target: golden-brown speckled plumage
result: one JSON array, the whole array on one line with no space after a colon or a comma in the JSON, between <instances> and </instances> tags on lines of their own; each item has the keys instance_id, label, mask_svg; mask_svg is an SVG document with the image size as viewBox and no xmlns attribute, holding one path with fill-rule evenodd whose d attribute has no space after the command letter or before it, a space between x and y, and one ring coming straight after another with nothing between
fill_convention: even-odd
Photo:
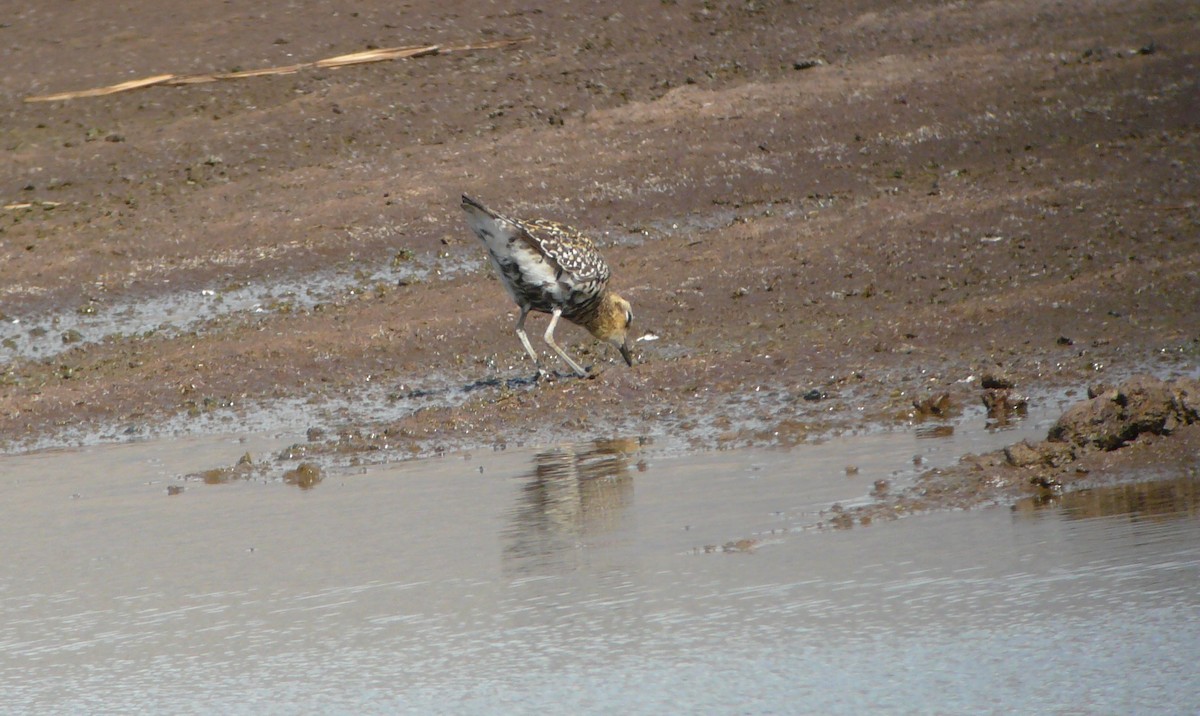
<instances>
[{"instance_id":1,"label":"golden-brown speckled plumage","mask_svg":"<svg viewBox=\"0 0 1200 716\"><path fill-rule=\"evenodd\" d=\"M586 328L597 338L616 346L628 365L633 365L629 334L632 312L628 302L607 289L610 269L590 239L571 227L545 220L528 221L509 218L490 210L476 200L464 195L462 205L472 229L486 246L492 263L508 292L521 309L516 331L526 351L540 367L540 362L524 331L524 322L529 311L550 313L552 318L544 337L548 345L581 377L588 373L554 342L553 331L560 316Z\"/></svg>"}]
</instances>

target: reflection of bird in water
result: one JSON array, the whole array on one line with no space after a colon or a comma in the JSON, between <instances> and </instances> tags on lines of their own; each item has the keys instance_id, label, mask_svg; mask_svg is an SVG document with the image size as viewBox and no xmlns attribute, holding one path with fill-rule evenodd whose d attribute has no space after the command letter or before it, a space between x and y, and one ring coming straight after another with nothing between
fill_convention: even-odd
<instances>
[{"instance_id":1,"label":"reflection of bird in water","mask_svg":"<svg viewBox=\"0 0 1200 716\"><path fill-rule=\"evenodd\" d=\"M628 331L633 318L630 304L607 288L610 269L590 239L573 228L541 219L530 221L509 218L492 211L464 194L462 205L472 229L487 247L491 261L507 291L521 309L515 330L524 348L542 374L541 363L524 330L525 320L530 310L552 314L543 339L579 377L589 374L557 344L553 334L560 316L588 329L595 337L617 347L627 364L633 366Z\"/></svg>"},{"instance_id":2,"label":"reflection of bird in water","mask_svg":"<svg viewBox=\"0 0 1200 716\"><path fill-rule=\"evenodd\" d=\"M629 456L641 448L638 440L600 440L589 444L563 446L536 455L534 469L525 485L508 534L511 540L505 551L507 557L524 571L533 565L558 562L574 553L582 540L614 528L632 499L633 481L629 468Z\"/></svg>"}]
</instances>

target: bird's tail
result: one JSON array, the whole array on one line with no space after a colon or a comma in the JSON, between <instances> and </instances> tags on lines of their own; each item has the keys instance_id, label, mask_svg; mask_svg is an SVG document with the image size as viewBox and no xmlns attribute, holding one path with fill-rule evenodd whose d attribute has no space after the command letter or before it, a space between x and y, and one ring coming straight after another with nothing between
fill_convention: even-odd
<instances>
[{"instance_id":1,"label":"bird's tail","mask_svg":"<svg viewBox=\"0 0 1200 716\"><path fill-rule=\"evenodd\" d=\"M477 236L491 248L499 249L511 239L520 234L522 230L517 223L489 209L481 203L469 196L463 195L461 205L467 216L468 223Z\"/></svg>"},{"instance_id":2,"label":"bird's tail","mask_svg":"<svg viewBox=\"0 0 1200 716\"><path fill-rule=\"evenodd\" d=\"M482 213L494 219L499 216L477 200L463 193L462 198L462 208L469 213Z\"/></svg>"}]
</instances>

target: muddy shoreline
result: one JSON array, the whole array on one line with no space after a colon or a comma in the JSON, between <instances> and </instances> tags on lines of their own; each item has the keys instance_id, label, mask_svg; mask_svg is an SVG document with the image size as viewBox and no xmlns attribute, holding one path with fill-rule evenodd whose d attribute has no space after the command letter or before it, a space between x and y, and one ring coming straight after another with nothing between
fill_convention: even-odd
<instances>
[{"instance_id":1,"label":"muddy shoreline","mask_svg":"<svg viewBox=\"0 0 1200 716\"><path fill-rule=\"evenodd\" d=\"M1026 393L1115 385L1132 375L1193 376L1200 358L1200 160L1196 8L1185 1L1046 9L1038 3L894 6L890 3L609 6L606 10L502 5L482 16L453 4L417 2L402 14L386 3L365 3L353 15L319 3L298 14L268 2L254 15L223 16L185 3L166 3L128 27L53 3L21 11L0 30L14 50L0 87L0 444L7 452L86 440L124 440L190 430L314 429L310 451L347 461L385 452L393 459L457 449L667 434L695 449L798 443L827 434L920 420L914 406L944 393L954 405L976 404L983 375L1001 373ZM579 329L559 335L597 376L536 383L511 328L516 315L456 209L463 190L516 214L567 221L595 236L613 268L613 285L634 304L640 363L631 370ZM47 103L24 102L31 95L103 85L162 72L206 72L275 65L375 47L533 36L518 47ZM1169 437L1127 454L1146 467L1196 447Z\"/></svg>"},{"instance_id":2,"label":"muddy shoreline","mask_svg":"<svg viewBox=\"0 0 1200 716\"><path fill-rule=\"evenodd\" d=\"M996 451L964 455L954 467L931 469L919 475L913 483L894 490L887 480L875 481L872 504L849 508L833 505L819 526L844 530L939 509L968 509L984 505L1010 505L1019 510L1055 505L1072 492L1122 483L1186 478L1193 487L1199 475L1196 458L1200 453L1200 381L1191 378L1165 382L1149 376L1136 376L1116 386L1090 389L1088 398L1071 405L1040 440L1018 440Z\"/></svg>"}]
</instances>

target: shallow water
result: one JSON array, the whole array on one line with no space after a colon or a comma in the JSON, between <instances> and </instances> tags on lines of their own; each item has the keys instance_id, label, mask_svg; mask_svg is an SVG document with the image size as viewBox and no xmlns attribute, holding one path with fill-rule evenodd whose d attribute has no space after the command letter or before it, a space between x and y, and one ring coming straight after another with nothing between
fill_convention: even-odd
<instances>
[{"instance_id":1,"label":"shallow water","mask_svg":"<svg viewBox=\"0 0 1200 716\"><path fill-rule=\"evenodd\" d=\"M1050 503L932 515L838 533L807 528L831 502L864 500L876 475L897 473L933 440L891 433L851 437L787 450L734 450L702 455L665 455L634 440L601 441L538 451L485 451L332 474L308 491L272 479L212 485L178 479L186 473L279 449L296 436L176 440L10 456L0 462L5 519L0 522L0 610L0 700L11 713L666 713L1183 713L1200 703L1200 502L1195 475L1072 495Z\"/></svg>"},{"instance_id":2,"label":"shallow water","mask_svg":"<svg viewBox=\"0 0 1200 716\"><path fill-rule=\"evenodd\" d=\"M6 360L51 358L75 346L99 343L107 339L141 335L175 336L193 330L199 330L206 323L233 315L253 316L257 314L311 310L319 304L345 302L380 285L391 287L398 283L447 279L479 268L482 260L472 255L450 255L443 257L419 257L392 266L354 267L326 271L296 280L280 280L220 285L194 291L165 291L161 295L113 302L97 302L52 313L6 316L0 322L0 359Z\"/></svg>"}]
</instances>

